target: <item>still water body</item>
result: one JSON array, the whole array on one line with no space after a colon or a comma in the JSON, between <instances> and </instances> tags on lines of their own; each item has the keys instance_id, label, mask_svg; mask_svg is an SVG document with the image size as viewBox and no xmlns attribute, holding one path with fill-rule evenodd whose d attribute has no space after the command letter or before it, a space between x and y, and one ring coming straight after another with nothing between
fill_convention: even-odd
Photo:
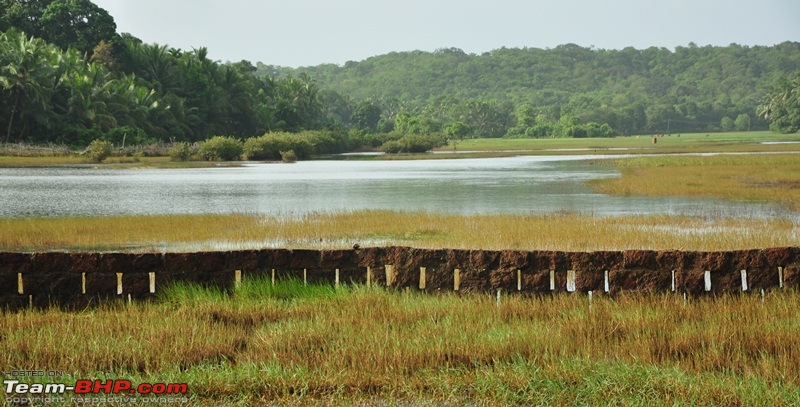
<instances>
[{"instance_id":1,"label":"still water body","mask_svg":"<svg viewBox=\"0 0 800 407\"><path fill-rule=\"evenodd\" d=\"M707 199L676 198L614 197L592 193L583 183L587 180L619 176L613 168L590 164L586 156L550 157L525 156L508 158L406 161L306 161L293 164L247 164L241 167L190 169L109 169L86 167L14 168L0 169L0 218L85 216L105 216L134 214L252 213L283 216L373 209L471 214L480 213L544 213L568 211L601 215L660 214L682 214L706 216L755 217L796 217L774 206L725 202Z\"/></svg>"}]
</instances>

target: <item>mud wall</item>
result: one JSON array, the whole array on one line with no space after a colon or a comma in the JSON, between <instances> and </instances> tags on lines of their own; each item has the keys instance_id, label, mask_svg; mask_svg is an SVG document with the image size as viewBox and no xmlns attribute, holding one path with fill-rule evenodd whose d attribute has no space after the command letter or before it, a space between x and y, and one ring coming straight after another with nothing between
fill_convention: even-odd
<instances>
[{"instance_id":1,"label":"mud wall","mask_svg":"<svg viewBox=\"0 0 800 407\"><path fill-rule=\"evenodd\" d=\"M152 297L169 284L176 282L191 282L233 289L238 276L275 276L275 281L291 277L314 283L337 284L370 284L435 292L456 290L466 292L502 290L506 292L537 293L580 292L607 292L612 295L622 291L681 292L697 295L766 290L800 286L800 247L720 252L660 251L609 251L587 252L535 251L438 250L402 247L382 247L354 250L303 250L273 249L246 251L179 253L0 253L0 307L13 308L54 304L79 306L109 299L139 299Z\"/></svg>"}]
</instances>

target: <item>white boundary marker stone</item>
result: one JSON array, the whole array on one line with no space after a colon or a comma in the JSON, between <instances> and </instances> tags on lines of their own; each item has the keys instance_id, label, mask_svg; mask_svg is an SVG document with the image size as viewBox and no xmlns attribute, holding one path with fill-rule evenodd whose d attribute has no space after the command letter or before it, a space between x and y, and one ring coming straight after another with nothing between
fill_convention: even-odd
<instances>
[{"instance_id":1,"label":"white boundary marker stone","mask_svg":"<svg viewBox=\"0 0 800 407\"><path fill-rule=\"evenodd\" d=\"M574 270L568 270L567 273L567 279L566 288L567 292L575 292L576 290L576 271Z\"/></svg>"},{"instance_id":2,"label":"white boundary marker stone","mask_svg":"<svg viewBox=\"0 0 800 407\"><path fill-rule=\"evenodd\" d=\"M676 280L675 275L676 271L675 270L671 270L671 291L674 292L676 291Z\"/></svg>"},{"instance_id":3,"label":"white boundary marker stone","mask_svg":"<svg viewBox=\"0 0 800 407\"><path fill-rule=\"evenodd\" d=\"M149 290L151 294L155 293L156 287L156 273L154 272L150 272L149 275Z\"/></svg>"},{"instance_id":4,"label":"white boundary marker stone","mask_svg":"<svg viewBox=\"0 0 800 407\"><path fill-rule=\"evenodd\" d=\"M393 265L385 265L386 281L386 283L387 287L392 285L394 281L394 269Z\"/></svg>"},{"instance_id":5,"label":"white boundary marker stone","mask_svg":"<svg viewBox=\"0 0 800 407\"><path fill-rule=\"evenodd\" d=\"M123 273L118 273L120 272L116 273L117 281L117 295L122 295L123 293L123 288L122 281Z\"/></svg>"},{"instance_id":6,"label":"white boundary marker stone","mask_svg":"<svg viewBox=\"0 0 800 407\"><path fill-rule=\"evenodd\" d=\"M742 287L742 291L748 291L747 275L747 271L743 269L740 273L741 273L741 279Z\"/></svg>"}]
</instances>

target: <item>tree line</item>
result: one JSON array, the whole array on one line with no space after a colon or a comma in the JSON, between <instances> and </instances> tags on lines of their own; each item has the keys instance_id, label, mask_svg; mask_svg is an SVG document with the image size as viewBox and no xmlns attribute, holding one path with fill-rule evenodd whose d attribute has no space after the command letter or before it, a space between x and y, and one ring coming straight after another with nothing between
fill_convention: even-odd
<instances>
[{"instance_id":1,"label":"tree line","mask_svg":"<svg viewBox=\"0 0 800 407\"><path fill-rule=\"evenodd\" d=\"M332 128L323 115L324 92L306 75L279 78L254 75L256 68L247 61L226 64L210 60L206 47L187 51L156 44L147 44L129 34L117 34L112 16L88 0L1 0L0 24L0 112L1 141L85 145L93 139L102 138L118 143L136 143L156 140L199 141L215 135L226 135L243 138L271 131L298 131Z\"/></svg>"},{"instance_id":2,"label":"tree line","mask_svg":"<svg viewBox=\"0 0 800 407\"><path fill-rule=\"evenodd\" d=\"M504 48L481 54L468 54L457 48L440 49L434 52L396 52L339 65L328 64L294 69L259 65L259 71L282 75L305 73L315 78L321 86L360 99L374 99L390 109L425 115L443 122L459 120L470 126L475 136L486 137L522 137L565 136L576 134L573 123L607 125L617 134L725 131L767 129L769 122L757 114L757 108L783 78L794 76L800 69L800 42L785 42L772 46L698 46L692 43L671 50L662 48L607 50L568 44L549 49L525 48ZM577 129L577 135L595 133L591 128Z\"/></svg>"},{"instance_id":3,"label":"tree line","mask_svg":"<svg viewBox=\"0 0 800 407\"><path fill-rule=\"evenodd\" d=\"M130 34L117 34L113 17L89 0L0 0L0 141L61 144L84 146L99 138L119 145L166 141L198 142L218 135L244 139L271 133L303 134L321 152L336 152L370 146L388 151L417 151L446 143L447 139L471 137L601 137L639 133L761 129L770 125L783 131L792 129L791 113L797 99L797 80L780 79L800 70L800 44L788 42L771 47L696 47L679 47L673 52L663 48L600 50L569 44L550 50L504 48L477 56L455 49L393 53L358 62L293 69L243 61L223 63L209 59L206 47L185 51L158 44L147 44Z\"/></svg>"}]
</instances>

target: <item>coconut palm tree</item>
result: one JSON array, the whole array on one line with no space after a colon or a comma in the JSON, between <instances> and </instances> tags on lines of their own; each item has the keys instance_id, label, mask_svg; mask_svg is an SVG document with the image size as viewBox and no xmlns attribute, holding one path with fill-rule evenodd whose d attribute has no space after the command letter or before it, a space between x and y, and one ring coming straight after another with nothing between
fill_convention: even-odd
<instances>
[{"instance_id":1,"label":"coconut palm tree","mask_svg":"<svg viewBox=\"0 0 800 407\"><path fill-rule=\"evenodd\" d=\"M10 142L12 131L16 122L21 122L20 139L24 138L25 132L29 125L27 119L43 120L53 91L51 79L54 72L53 64L57 51L39 39L27 37L24 33L15 30L11 30L0 37L0 88L9 102L8 119L5 137L5 142Z\"/></svg>"},{"instance_id":2,"label":"coconut palm tree","mask_svg":"<svg viewBox=\"0 0 800 407\"><path fill-rule=\"evenodd\" d=\"M776 132L789 133L797 132L800 127L800 72L795 79L791 80L783 78L763 100L757 109L758 116L771 121L769 128Z\"/></svg>"}]
</instances>

